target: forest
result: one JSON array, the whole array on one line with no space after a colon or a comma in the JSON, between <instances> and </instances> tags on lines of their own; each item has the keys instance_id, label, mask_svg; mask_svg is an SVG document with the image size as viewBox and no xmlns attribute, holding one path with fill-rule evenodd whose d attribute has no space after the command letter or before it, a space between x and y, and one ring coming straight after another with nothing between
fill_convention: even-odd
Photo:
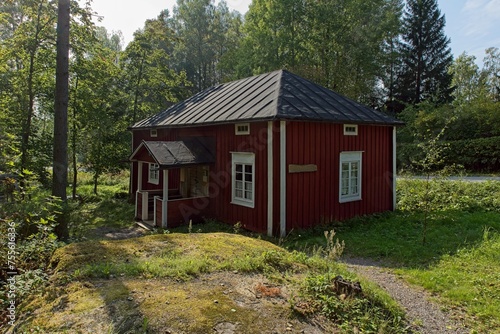
<instances>
[{"instance_id":1,"label":"forest","mask_svg":"<svg viewBox=\"0 0 500 334\"><path fill-rule=\"evenodd\" d=\"M443 33L446 21L435 0L348 0L344 1L280 0L254 0L245 16L229 9L225 1L201 0L178 0L172 11L164 10L154 19L147 20L128 45L124 45L120 31L111 33L94 21L98 14L93 11L91 2L71 1L67 118L67 157L72 197L77 197L78 171L92 172L96 192L100 175L129 169L130 140L129 126L198 92L214 85L278 69L286 69L371 107L391 114L407 122L398 131L398 170L419 172L432 143L434 151L439 152L439 159L434 159L432 169L452 165L474 172L494 172L500 170L500 49L493 47L486 49L482 69L477 65L475 57L464 52L453 60L449 38ZM37 0L4 0L0 5L0 174L36 179L43 187L50 189L53 160L55 107L57 1Z\"/></svg>"}]
</instances>

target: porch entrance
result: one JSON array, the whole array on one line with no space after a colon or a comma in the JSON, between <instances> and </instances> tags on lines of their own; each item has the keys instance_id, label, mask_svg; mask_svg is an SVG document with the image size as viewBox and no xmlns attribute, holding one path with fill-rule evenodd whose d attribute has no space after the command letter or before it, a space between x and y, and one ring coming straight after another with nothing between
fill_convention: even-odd
<instances>
[{"instance_id":1,"label":"porch entrance","mask_svg":"<svg viewBox=\"0 0 500 334\"><path fill-rule=\"evenodd\" d=\"M130 160L137 163L137 184L135 212L136 219L151 222L156 226L165 228L177 226L192 219L197 220L204 216L210 209L209 188L209 176L210 166L214 161L215 154L209 138L192 138L181 141L169 142L148 142L144 141L132 155Z\"/></svg>"}]
</instances>

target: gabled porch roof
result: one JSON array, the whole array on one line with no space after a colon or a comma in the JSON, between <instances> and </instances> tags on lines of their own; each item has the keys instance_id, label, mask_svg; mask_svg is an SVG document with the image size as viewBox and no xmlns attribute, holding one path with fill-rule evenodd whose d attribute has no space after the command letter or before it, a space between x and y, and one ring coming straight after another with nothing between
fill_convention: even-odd
<instances>
[{"instance_id":1,"label":"gabled porch roof","mask_svg":"<svg viewBox=\"0 0 500 334\"><path fill-rule=\"evenodd\" d=\"M158 164L161 169L173 168L192 165L210 164L215 162L215 142L213 138L203 137L194 137L176 141L143 141L132 154L129 161L144 161Z\"/></svg>"}]
</instances>

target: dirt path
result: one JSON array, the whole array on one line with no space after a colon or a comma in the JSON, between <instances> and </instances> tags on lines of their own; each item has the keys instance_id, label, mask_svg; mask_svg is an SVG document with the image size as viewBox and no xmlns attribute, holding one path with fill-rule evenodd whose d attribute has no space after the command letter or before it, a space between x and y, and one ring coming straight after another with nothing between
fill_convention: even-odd
<instances>
[{"instance_id":1,"label":"dirt path","mask_svg":"<svg viewBox=\"0 0 500 334\"><path fill-rule=\"evenodd\" d=\"M460 315L453 312L444 312L438 303L431 301L431 295L424 290L410 285L396 275L388 268L383 266L379 263L367 259L353 258L344 258L343 261L348 267L351 270L374 282L384 289L406 310L410 328L414 332L425 334L466 334L471 331L466 328Z\"/></svg>"}]
</instances>

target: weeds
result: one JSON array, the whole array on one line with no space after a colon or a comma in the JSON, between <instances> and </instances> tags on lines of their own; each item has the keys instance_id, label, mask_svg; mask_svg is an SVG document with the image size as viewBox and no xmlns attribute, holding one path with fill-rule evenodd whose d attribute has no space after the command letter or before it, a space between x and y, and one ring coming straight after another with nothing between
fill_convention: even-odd
<instances>
[{"instance_id":1,"label":"weeds","mask_svg":"<svg viewBox=\"0 0 500 334\"><path fill-rule=\"evenodd\" d=\"M336 322L343 332L385 333L405 333L405 328L403 320L403 311L396 307L388 307L384 304L383 299L376 297L369 298L363 295L359 296L352 296L338 295L332 287L333 281L330 274L317 274L306 277L304 294L300 302L294 305L294 310L300 313L304 312L313 313L319 312Z\"/></svg>"},{"instance_id":2,"label":"weeds","mask_svg":"<svg viewBox=\"0 0 500 334\"><path fill-rule=\"evenodd\" d=\"M241 233L242 223L239 221L237 222L233 225L233 233L235 234L239 234Z\"/></svg>"}]
</instances>

